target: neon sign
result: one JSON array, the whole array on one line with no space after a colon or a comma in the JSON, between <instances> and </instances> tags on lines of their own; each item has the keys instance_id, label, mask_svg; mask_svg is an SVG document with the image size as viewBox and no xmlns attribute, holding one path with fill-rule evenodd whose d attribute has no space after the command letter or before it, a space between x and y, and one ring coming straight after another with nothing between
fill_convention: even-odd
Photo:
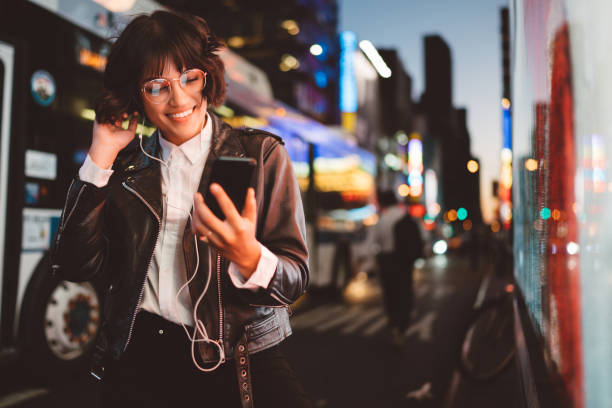
<instances>
[{"instance_id":1,"label":"neon sign","mask_svg":"<svg viewBox=\"0 0 612 408\"><path fill-rule=\"evenodd\" d=\"M409 174L408 179L410 187L410 197L419 197L423 191L423 179L422 174L423 170L422 143L420 139L414 138L408 142L408 151L409 155L408 162L408 166Z\"/></svg>"},{"instance_id":2,"label":"neon sign","mask_svg":"<svg viewBox=\"0 0 612 408\"><path fill-rule=\"evenodd\" d=\"M339 62L340 70L340 110L343 112L356 112L358 107L357 92L357 85L354 68L354 54L357 48L357 38L354 32L349 31L340 32L340 58Z\"/></svg>"}]
</instances>

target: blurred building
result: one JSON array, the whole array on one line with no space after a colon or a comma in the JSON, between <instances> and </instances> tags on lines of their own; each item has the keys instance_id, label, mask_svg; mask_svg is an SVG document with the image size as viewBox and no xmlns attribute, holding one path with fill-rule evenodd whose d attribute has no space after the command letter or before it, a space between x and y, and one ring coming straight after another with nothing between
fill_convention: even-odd
<instances>
[{"instance_id":1,"label":"blurred building","mask_svg":"<svg viewBox=\"0 0 612 408\"><path fill-rule=\"evenodd\" d=\"M457 137L454 146L457 150L449 153L449 158L452 157L456 158L455 164L457 173L455 176L456 184L451 184L446 187L450 190L448 195L449 199L455 199L456 201L450 201L446 204L451 208L457 209L463 207L468 211L468 216L471 221L475 223L482 223L482 215L480 203L480 164L477 158L471 154L470 144L470 137L467 125L467 109L463 108L459 108L454 111L456 116L457 124Z\"/></svg>"},{"instance_id":2,"label":"blurred building","mask_svg":"<svg viewBox=\"0 0 612 408\"><path fill-rule=\"evenodd\" d=\"M511 75L510 54L511 50L510 37L510 32L509 9L504 7L500 11L501 38L502 62L502 74L503 78L502 85L502 97L509 99L511 98Z\"/></svg>"},{"instance_id":3,"label":"blurred building","mask_svg":"<svg viewBox=\"0 0 612 408\"><path fill-rule=\"evenodd\" d=\"M462 209L462 213L467 212L466 218L479 224L482 220L480 203L479 162L470 152L470 138L467 126L467 110L463 108L454 108L452 102L452 61L450 49L445 41L438 35L424 37L425 61L425 88L417 110L418 126L423 134L423 158L425 167L435 172L438 187L437 202L444 214ZM453 214L450 221L458 220Z\"/></svg>"},{"instance_id":4,"label":"blurred building","mask_svg":"<svg viewBox=\"0 0 612 408\"><path fill-rule=\"evenodd\" d=\"M425 90L422 96L421 103L430 116L437 116L448 120L452 104L452 62L450 49L445 41L438 34L424 37L425 63Z\"/></svg>"},{"instance_id":5,"label":"blurred building","mask_svg":"<svg viewBox=\"0 0 612 408\"><path fill-rule=\"evenodd\" d=\"M198 2L187 0L161 0L161 3L176 10L188 12L204 17L214 33L223 38L230 48L263 70L270 79L276 98L325 123L339 123L338 105L338 64L339 48L337 38L338 8L335 0L262 0L255 2L243 0L206 1Z\"/></svg>"},{"instance_id":6,"label":"blurred building","mask_svg":"<svg viewBox=\"0 0 612 408\"><path fill-rule=\"evenodd\" d=\"M378 52L390 68L392 73L390 77L381 79L380 83L381 95L381 110L382 128L387 137L395 136L397 132L407 133L413 128L412 117L412 79L406 72L396 49L382 49Z\"/></svg>"},{"instance_id":7,"label":"blurred building","mask_svg":"<svg viewBox=\"0 0 612 408\"><path fill-rule=\"evenodd\" d=\"M394 185L408 183L408 151L409 135L413 134L412 93L412 79L406 72L397 51L393 49L381 49L380 54L391 70L391 75L387 78L380 78L380 103L382 136L385 140L380 140L378 147L381 151L383 157L387 154L397 155L405 165L398 172L390 171L389 167L382 160L379 169L379 182L388 187L394 187Z\"/></svg>"}]
</instances>

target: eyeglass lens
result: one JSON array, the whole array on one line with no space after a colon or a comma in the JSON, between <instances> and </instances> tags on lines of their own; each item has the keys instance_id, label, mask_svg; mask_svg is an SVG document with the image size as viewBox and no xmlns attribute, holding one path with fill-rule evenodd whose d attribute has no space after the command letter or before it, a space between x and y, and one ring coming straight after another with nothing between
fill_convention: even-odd
<instances>
[{"instance_id":1,"label":"eyeglass lens","mask_svg":"<svg viewBox=\"0 0 612 408\"><path fill-rule=\"evenodd\" d=\"M145 97L153 103L163 103L169 99L171 92L170 80L163 78L157 78L145 82L143 89ZM181 88L187 92L195 94L196 93L201 92L205 85L205 73L198 69L190 69L181 74L178 80Z\"/></svg>"}]
</instances>

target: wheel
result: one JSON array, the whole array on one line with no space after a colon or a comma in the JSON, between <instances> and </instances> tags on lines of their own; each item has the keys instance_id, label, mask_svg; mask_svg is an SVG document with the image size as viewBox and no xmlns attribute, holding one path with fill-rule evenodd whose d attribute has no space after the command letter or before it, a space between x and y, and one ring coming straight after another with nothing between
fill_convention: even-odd
<instances>
[{"instance_id":1,"label":"wheel","mask_svg":"<svg viewBox=\"0 0 612 408\"><path fill-rule=\"evenodd\" d=\"M21 320L21 333L24 363L34 376L46 379L51 379L76 372L80 370L85 371L89 363L90 352L93 348L98 331L100 319L100 298L98 290L89 282L77 283L63 281L51 276L46 259L43 259L35 272L27 290L22 309Z\"/></svg>"},{"instance_id":2,"label":"wheel","mask_svg":"<svg viewBox=\"0 0 612 408\"><path fill-rule=\"evenodd\" d=\"M485 380L492 379L508 367L515 354L513 307L511 296L506 296L485 303L475 313L465 333L460 352L459 366L462 372L470 378L477 380Z\"/></svg>"}]
</instances>

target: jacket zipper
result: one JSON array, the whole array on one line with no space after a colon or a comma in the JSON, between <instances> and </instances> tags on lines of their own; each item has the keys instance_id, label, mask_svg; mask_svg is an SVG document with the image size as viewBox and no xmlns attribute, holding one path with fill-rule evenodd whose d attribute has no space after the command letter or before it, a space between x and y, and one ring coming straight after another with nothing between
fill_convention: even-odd
<instances>
[{"instance_id":1,"label":"jacket zipper","mask_svg":"<svg viewBox=\"0 0 612 408\"><path fill-rule=\"evenodd\" d=\"M222 300L221 269L221 255L217 252L216 262L217 282L218 296L219 318L219 346L224 349L223 337L224 321L224 316ZM224 352L220 359L225 360Z\"/></svg>"},{"instance_id":2,"label":"jacket zipper","mask_svg":"<svg viewBox=\"0 0 612 408\"><path fill-rule=\"evenodd\" d=\"M86 185L81 186L78 193L74 203L68 215L66 213L68 202L68 196L72 187L74 183L74 179L73 179L68 189L68 190L63 210L61 216L56 236L54 242L54 249L57 249L58 243L61 237L64 228L73 213ZM57 276L57 271L60 267L55 263L51 265L52 272L52 276Z\"/></svg>"},{"instance_id":3,"label":"jacket zipper","mask_svg":"<svg viewBox=\"0 0 612 408\"><path fill-rule=\"evenodd\" d=\"M66 203L63 210L62 215L62 219L59 225L63 228L67 223L73 213L84 190L86 186L87 185L84 185L80 188L74 203L68 215L66 215L68 196L66 199ZM68 190L68 195L74 183L73 179ZM65 220L63 219L65 216Z\"/></svg>"},{"instance_id":4,"label":"jacket zipper","mask_svg":"<svg viewBox=\"0 0 612 408\"><path fill-rule=\"evenodd\" d=\"M290 308L290 306L286 304L280 305L272 305L260 304L256 304L250 303L249 306L256 307L276 308L279 309L285 308L286 309Z\"/></svg>"},{"instance_id":5,"label":"jacket zipper","mask_svg":"<svg viewBox=\"0 0 612 408\"><path fill-rule=\"evenodd\" d=\"M155 211L147 201L138 193L127 185L125 181L122 184L124 188L136 196L142 201L155 217L158 223L158 230L155 239L155 245L151 254L149 258L148 266L146 270L145 276L142 284L139 296L137 305L131 320L130 328L125 346L124 345L123 352L127 349L132 336L135 320L135 318L140 308L144 292L146 281L148 274L157 245L159 236L161 232L161 222L160 218Z\"/></svg>"}]
</instances>

